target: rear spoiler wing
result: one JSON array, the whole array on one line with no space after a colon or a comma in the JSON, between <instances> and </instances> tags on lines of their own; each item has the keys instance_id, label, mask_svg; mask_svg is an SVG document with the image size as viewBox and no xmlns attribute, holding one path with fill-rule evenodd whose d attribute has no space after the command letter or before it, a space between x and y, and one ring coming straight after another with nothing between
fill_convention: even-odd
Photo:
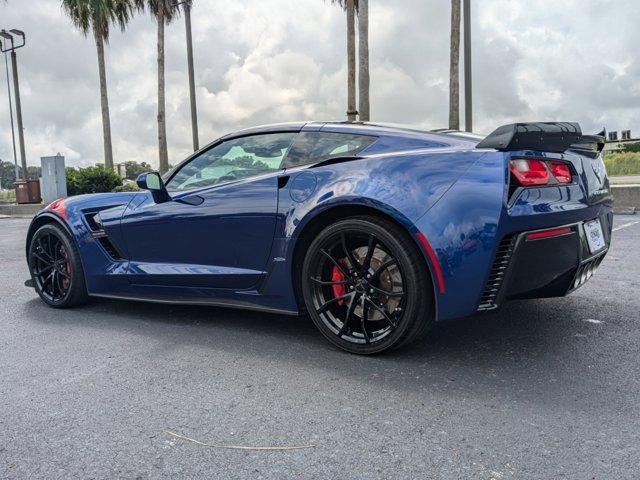
<instances>
[{"instance_id":1,"label":"rear spoiler wing","mask_svg":"<svg viewBox=\"0 0 640 480\"><path fill-rule=\"evenodd\" d=\"M569 122L538 122L534 123L518 123L501 126L477 144L476 148L489 148L501 151L528 150L561 153L571 150L581 154L593 157L597 157L602 150L605 142L604 131L596 135L583 135L579 123Z\"/></svg>"}]
</instances>

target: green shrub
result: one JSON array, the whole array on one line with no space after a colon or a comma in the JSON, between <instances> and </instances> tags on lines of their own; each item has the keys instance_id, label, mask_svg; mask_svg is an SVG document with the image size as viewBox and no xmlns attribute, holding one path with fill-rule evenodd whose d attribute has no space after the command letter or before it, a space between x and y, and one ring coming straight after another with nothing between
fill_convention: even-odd
<instances>
[{"instance_id":1,"label":"green shrub","mask_svg":"<svg viewBox=\"0 0 640 480\"><path fill-rule=\"evenodd\" d=\"M622 145L622 151L625 152L633 152L640 153L640 142L636 143L626 143Z\"/></svg>"},{"instance_id":2,"label":"green shrub","mask_svg":"<svg viewBox=\"0 0 640 480\"><path fill-rule=\"evenodd\" d=\"M604 156L604 160L608 175L640 175L640 153L628 152L622 153L610 153Z\"/></svg>"},{"instance_id":3,"label":"green shrub","mask_svg":"<svg viewBox=\"0 0 640 480\"><path fill-rule=\"evenodd\" d=\"M122 185L118 186L113 189L113 192L134 192L141 191L141 190L137 185L135 182L129 182Z\"/></svg>"},{"instance_id":4,"label":"green shrub","mask_svg":"<svg viewBox=\"0 0 640 480\"><path fill-rule=\"evenodd\" d=\"M82 168L78 169L70 168L66 168L67 180L67 194L70 196L91 193L98 193L109 192L122 185L122 180L113 170L107 170L102 166L93 166L95 167Z\"/></svg>"}]
</instances>

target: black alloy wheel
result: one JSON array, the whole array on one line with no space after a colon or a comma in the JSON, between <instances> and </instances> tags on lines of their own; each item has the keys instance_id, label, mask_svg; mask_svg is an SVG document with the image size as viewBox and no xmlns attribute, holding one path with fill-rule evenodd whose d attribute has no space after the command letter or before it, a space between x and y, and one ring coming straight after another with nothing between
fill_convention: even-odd
<instances>
[{"instance_id":1,"label":"black alloy wheel","mask_svg":"<svg viewBox=\"0 0 640 480\"><path fill-rule=\"evenodd\" d=\"M317 327L334 345L353 353L367 354L376 353L410 343L424 333L431 322L432 288L425 263L411 238L395 224L379 218L366 216L343 220L324 229L312 243L306 256L301 279L306 308Z\"/></svg>"},{"instance_id":2,"label":"black alloy wheel","mask_svg":"<svg viewBox=\"0 0 640 480\"><path fill-rule=\"evenodd\" d=\"M69 236L60 226L53 224L46 224L36 231L31 240L28 256L28 261L33 284L41 299L50 306L61 308L74 306L84 302L87 297L84 276L77 248Z\"/></svg>"}]
</instances>

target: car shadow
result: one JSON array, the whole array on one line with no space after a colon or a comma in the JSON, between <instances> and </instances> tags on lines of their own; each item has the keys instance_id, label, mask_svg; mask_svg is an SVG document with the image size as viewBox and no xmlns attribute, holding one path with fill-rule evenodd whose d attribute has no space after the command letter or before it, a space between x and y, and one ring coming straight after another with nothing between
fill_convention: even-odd
<instances>
[{"instance_id":1,"label":"car shadow","mask_svg":"<svg viewBox=\"0 0 640 480\"><path fill-rule=\"evenodd\" d=\"M136 334L154 337L159 341L171 343L174 349L184 345L197 345L220 352L250 357L253 362L291 362L297 366L326 369L330 374L351 376L363 381L402 391L438 392L457 397L463 389L465 395L494 395L501 392L506 395L540 401L561 403L566 394L580 396L582 386L577 378L585 355L585 346L594 341L592 336L581 333L584 329L579 296L568 299L554 299L508 303L499 311L458 320L438 323L423 341L397 351L370 357L350 355L334 348L321 336L308 317L295 317L211 307L179 306L101 299L95 299L84 307L63 311L50 309L37 299L27 302L28 317L34 321L83 329L107 329L122 333L133 329ZM533 388L540 381L560 385L563 388Z\"/></svg>"}]
</instances>

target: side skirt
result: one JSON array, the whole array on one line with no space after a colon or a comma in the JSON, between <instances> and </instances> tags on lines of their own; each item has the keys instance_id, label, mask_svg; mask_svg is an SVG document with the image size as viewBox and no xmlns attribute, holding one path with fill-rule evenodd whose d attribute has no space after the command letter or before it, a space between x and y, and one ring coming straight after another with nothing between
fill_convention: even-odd
<instances>
[{"instance_id":1,"label":"side skirt","mask_svg":"<svg viewBox=\"0 0 640 480\"><path fill-rule=\"evenodd\" d=\"M293 310L288 310L266 307L229 300L212 299L206 300L167 299L132 297L132 296L113 294L89 294L90 297L96 297L123 300L162 304L185 305L212 306L272 313L294 316L298 316L300 312Z\"/></svg>"}]
</instances>

